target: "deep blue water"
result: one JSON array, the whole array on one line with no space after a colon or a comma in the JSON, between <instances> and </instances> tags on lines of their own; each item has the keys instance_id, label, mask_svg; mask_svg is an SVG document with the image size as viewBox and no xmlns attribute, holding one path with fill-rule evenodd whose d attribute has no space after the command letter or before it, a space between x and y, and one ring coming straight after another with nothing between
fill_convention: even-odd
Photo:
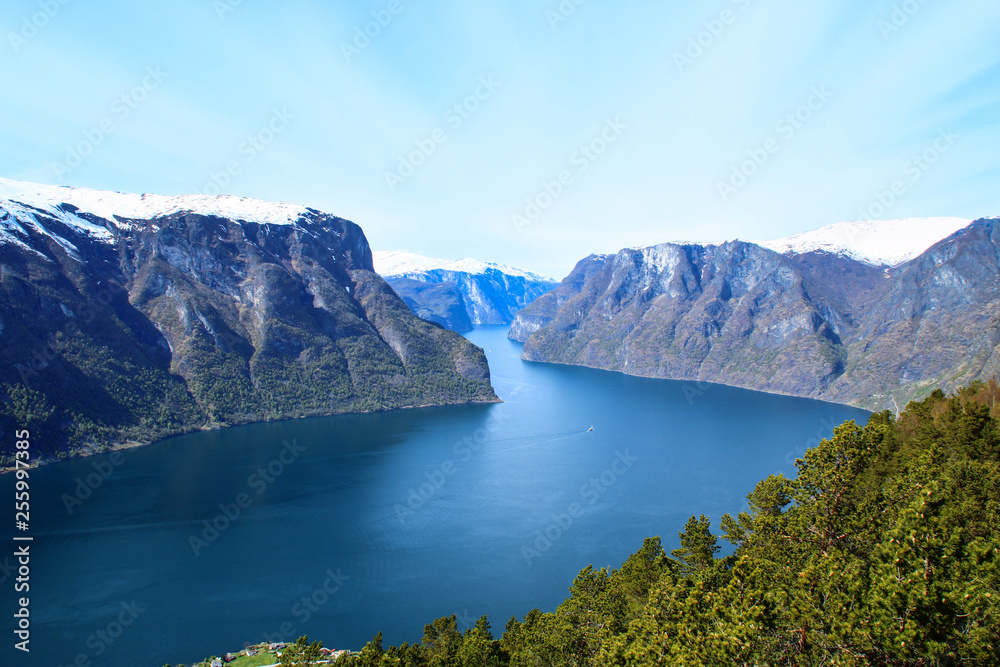
<instances>
[{"instance_id":1,"label":"deep blue water","mask_svg":"<svg viewBox=\"0 0 1000 667\"><path fill-rule=\"evenodd\" d=\"M720 386L635 378L596 370L521 362L520 345L506 340L506 327L481 327L467 336L487 350L500 405L424 409L260 424L174 438L152 446L48 466L32 472L31 655L14 651L10 630L0 652L4 665L98 665L158 665L195 661L271 637L292 640L305 633L331 647L358 649L380 629L387 644L420 640L424 623L454 613L464 627L487 613L498 636L511 615L555 608L582 566L618 565L649 536L661 535L667 550L677 547L677 533L689 515L705 513L716 523L723 513L740 511L755 483L773 472L794 475L794 459L847 418L865 422L868 413L847 407ZM13 580L2 568L13 547L0 551L6 619L15 611ZM65 503L89 477L94 490L82 503ZM0 479L4 497L12 497L13 477ZM11 545L12 528L3 529L4 543Z\"/></svg>"}]
</instances>

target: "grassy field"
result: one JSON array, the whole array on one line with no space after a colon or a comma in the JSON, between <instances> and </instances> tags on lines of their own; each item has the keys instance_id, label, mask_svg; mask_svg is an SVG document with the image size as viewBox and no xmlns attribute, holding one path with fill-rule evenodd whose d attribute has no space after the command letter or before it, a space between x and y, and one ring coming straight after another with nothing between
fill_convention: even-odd
<instances>
[{"instance_id":1,"label":"grassy field","mask_svg":"<svg viewBox=\"0 0 1000 667\"><path fill-rule=\"evenodd\" d=\"M260 667L266 665L272 665L280 662L275 654L270 652L264 651L250 657L246 656L241 656L231 662L226 664L227 667ZM207 661L200 663L194 667L208 667L211 661Z\"/></svg>"},{"instance_id":2,"label":"grassy field","mask_svg":"<svg viewBox=\"0 0 1000 667\"><path fill-rule=\"evenodd\" d=\"M271 665L280 661L274 653L266 652L262 652L252 656L242 656L230 663L228 663L229 667L259 667L265 665Z\"/></svg>"}]
</instances>

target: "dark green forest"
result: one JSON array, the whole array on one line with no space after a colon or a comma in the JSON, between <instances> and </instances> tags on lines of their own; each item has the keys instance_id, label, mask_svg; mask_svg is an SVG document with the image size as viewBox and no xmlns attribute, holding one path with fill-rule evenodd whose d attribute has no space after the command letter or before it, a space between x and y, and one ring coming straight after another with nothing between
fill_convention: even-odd
<instances>
[{"instance_id":1,"label":"dark green forest","mask_svg":"<svg viewBox=\"0 0 1000 667\"><path fill-rule=\"evenodd\" d=\"M680 547L666 555L659 538L650 538L617 569L585 567L571 584L568 598L553 612L530 611L523 619L511 618L498 639L484 616L474 627L460 632L455 615L428 623L420 643L384 647L379 633L359 654L341 658L336 664L351 667L399 666L440 667L634 665L717 666L983 666L1000 664L1000 409L997 383L973 385L949 397L938 391L895 416L889 412L875 413L864 427L848 421L798 461L795 480L776 475L761 481L749 495L749 512L721 516L717 533L709 517L691 517L680 534ZM310 664L305 643L286 652L282 664ZM733 544L732 554L720 557L720 539Z\"/></svg>"},{"instance_id":2,"label":"dark green forest","mask_svg":"<svg viewBox=\"0 0 1000 667\"><path fill-rule=\"evenodd\" d=\"M41 370L21 380L0 378L0 434L23 429L45 436L38 439L37 455L45 460L62 459L106 450L130 442L147 443L180 433L259 421L382 410L419 405L434 405L496 400L488 381L467 378L456 370L456 362L467 357L468 366L488 368L482 352L436 325L413 319L403 303L383 294L382 318L405 336L408 356L405 364L367 323L342 334L335 340L272 322L272 329L303 343L304 349L298 357L257 350L239 336L228 336L228 352L211 341L194 337L183 344L179 362L156 359L129 345L102 342L122 335L116 317L95 318L94 332L82 329L59 344L59 353ZM30 358L31 337L27 336L0 351L0 360ZM13 465L14 451L8 444L0 447L0 466ZM16 363L1 364L9 373Z\"/></svg>"}]
</instances>

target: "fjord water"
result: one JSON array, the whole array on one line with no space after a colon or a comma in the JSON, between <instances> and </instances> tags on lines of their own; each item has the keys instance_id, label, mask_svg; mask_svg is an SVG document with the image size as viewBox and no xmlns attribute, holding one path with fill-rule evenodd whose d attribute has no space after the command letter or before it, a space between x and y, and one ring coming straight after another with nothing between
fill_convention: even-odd
<instances>
[{"instance_id":1,"label":"fjord water","mask_svg":"<svg viewBox=\"0 0 1000 667\"><path fill-rule=\"evenodd\" d=\"M867 412L842 406L718 386L637 378L589 369L521 362L519 344L506 340L506 327L481 327L467 336L487 351L495 387L504 404L434 408L261 424L177 437L152 446L47 466L32 472L31 657L14 651L10 632L3 648L3 664L121 666L192 662L268 638L292 640L305 633L333 648L358 649L380 629L387 644L420 640L424 623L454 613L464 628L486 613L498 636L509 617L537 608L550 611L563 599L576 573L587 564L617 566L649 536L661 535L667 550L677 547L677 533L689 515L705 513L716 523L723 512L738 513L756 482L772 473L794 474L793 460L846 419L865 422ZM2 569L8 614L14 612L13 573ZM13 494L13 479L8 474L1 484Z\"/></svg>"}]
</instances>

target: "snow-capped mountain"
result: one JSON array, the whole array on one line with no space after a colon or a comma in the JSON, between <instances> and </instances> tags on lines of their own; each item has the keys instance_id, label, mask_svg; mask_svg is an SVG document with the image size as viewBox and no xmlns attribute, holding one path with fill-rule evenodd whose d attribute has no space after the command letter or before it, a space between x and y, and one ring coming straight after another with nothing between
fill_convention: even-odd
<instances>
[{"instance_id":1,"label":"snow-capped mountain","mask_svg":"<svg viewBox=\"0 0 1000 667\"><path fill-rule=\"evenodd\" d=\"M310 209L299 205L226 195L194 195L170 196L103 191L74 187L46 185L0 178L0 199L12 205L9 209L16 221L6 223L0 233L0 240L8 240L3 234L17 233L15 226L18 222L33 225L34 218L25 206L40 210L63 222L99 239L111 242L113 235L107 230L85 219L81 214L87 214L110 222L119 229L130 230L136 226L128 221L156 219L182 212L262 224L280 225L293 224Z\"/></svg>"},{"instance_id":2,"label":"snow-capped mountain","mask_svg":"<svg viewBox=\"0 0 1000 667\"><path fill-rule=\"evenodd\" d=\"M455 261L432 258L404 251L382 251L373 253L375 270L389 283L418 316L436 322L456 331L469 331L477 324L509 324L518 311L531 303L534 299L555 287L557 282L530 272L504 265L467 258Z\"/></svg>"},{"instance_id":3,"label":"snow-capped mountain","mask_svg":"<svg viewBox=\"0 0 1000 667\"><path fill-rule=\"evenodd\" d=\"M554 282L551 278L506 265L467 258L456 260L437 259L405 251L375 251L373 255L375 271L384 277L402 277L436 270L477 275L484 274L492 270L499 271L505 274L541 281Z\"/></svg>"},{"instance_id":4,"label":"snow-capped mountain","mask_svg":"<svg viewBox=\"0 0 1000 667\"><path fill-rule=\"evenodd\" d=\"M832 224L815 230L772 241L752 241L756 244L782 254L801 254L818 251L842 255L873 266L893 267L913 259L938 242L972 223L971 219L948 217L931 217L890 220L846 222Z\"/></svg>"},{"instance_id":5,"label":"snow-capped mountain","mask_svg":"<svg viewBox=\"0 0 1000 667\"><path fill-rule=\"evenodd\" d=\"M646 248L626 248L613 255L595 255L582 259L560 286L518 313L508 336L525 343L522 358L533 361L583 365L642 376L717 383L855 404L874 410L893 408L942 387L945 391L1000 375L1000 218L983 218L967 224L961 220L879 223L833 227L779 242L759 244L739 241L705 245L662 244Z\"/></svg>"},{"instance_id":6,"label":"snow-capped mountain","mask_svg":"<svg viewBox=\"0 0 1000 667\"><path fill-rule=\"evenodd\" d=\"M0 179L0 434L23 428L46 433L41 457L56 456L83 444L97 447L130 441L147 442L175 433L230 424L421 405L494 401L485 354L462 337L417 318L373 269L370 245L359 225L312 208L233 197L138 195L38 185Z\"/></svg>"}]
</instances>

